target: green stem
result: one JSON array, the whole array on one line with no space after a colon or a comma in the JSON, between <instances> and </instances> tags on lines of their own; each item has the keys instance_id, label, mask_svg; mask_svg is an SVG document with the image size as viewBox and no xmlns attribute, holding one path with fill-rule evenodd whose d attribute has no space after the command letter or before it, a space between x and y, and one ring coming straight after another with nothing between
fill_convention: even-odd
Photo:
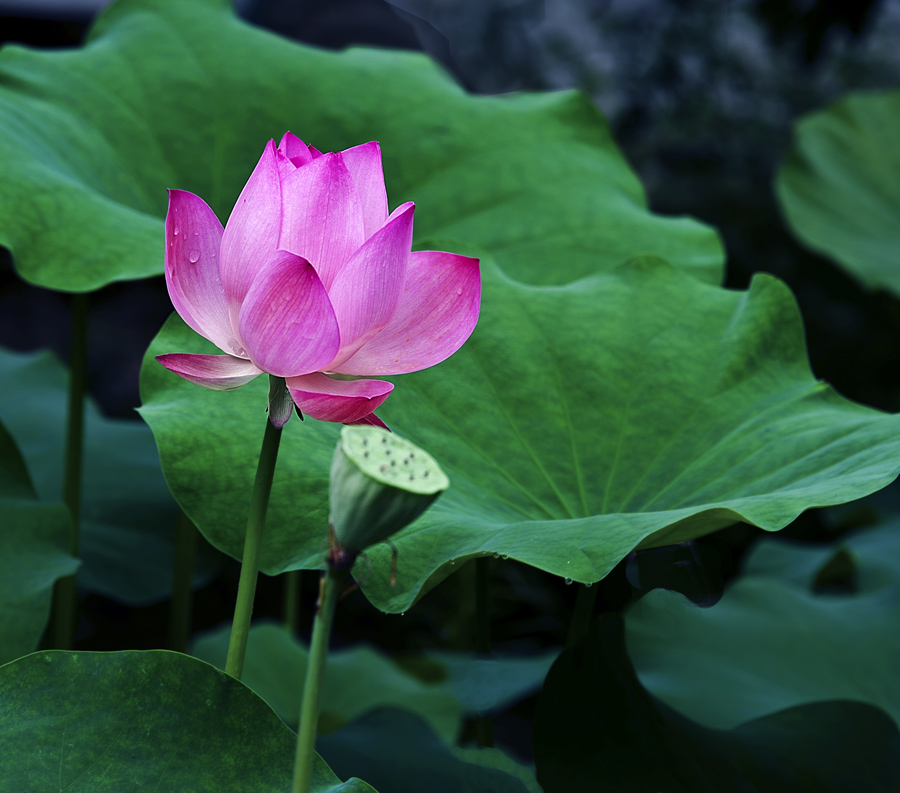
<instances>
[{"instance_id":1,"label":"green stem","mask_svg":"<svg viewBox=\"0 0 900 793\"><path fill-rule=\"evenodd\" d=\"M299 631L300 611L301 571L293 570L284 574L284 621L285 627L291 634L295 634Z\"/></svg>"},{"instance_id":2,"label":"green stem","mask_svg":"<svg viewBox=\"0 0 900 793\"><path fill-rule=\"evenodd\" d=\"M569 648L581 643L586 638L592 619L599 587L588 587L580 584L565 646Z\"/></svg>"},{"instance_id":3,"label":"green stem","mask_svg":"<svg viewBox=\"0 0 900 793\"><path fill-rule=\"evenodd\" d=\"M175 556L173 574L172 597L169 616L168 648L177 652L185 653L190 632L192 605L192 581L198 546L198 531L185 513L179 513L176 530Z\"/></svg>"},{"instance_id":4,"label":"green stem","mask_svg":"<svg viewBox=\"0 0 900 793\"><path fill-rule=\"evenodd\" d=\"M491 557L482 557L475 560L476 623L476 637L475 648L477 653L486 655L491 652L491 627L489 593L490 569ZM493 747L494 728L492 716L485 716L477 715L475 727L476 731L476 742L479 747Z\"/></svg>"},{"instance_id":5,"label":"green stem","mask_svg":"<svg viewBox=\"0 0 900 793\"><path fill-rule=\"evenodd\" d=\"M281 434L281 428L277 428L267 420L251 501L234 616L228 651L225 671L237 679L241 678L250 625L257 582L263 533Z\"/></svg>"},{"instance_id":6,"label":"green stem","mask_svg":"<svg viewBox=\"0 0 900 793\"><path fill-rule=\"evenodd\" d=\"M70 553L74 557L78 556L82 475L84 414L87 373L87 334L89 314L89 294L73 294L72 305L72 330L69 391L63 498L71 517ZM78 614L76 575L60 578L55 585L53 609L52 647L67 650L73 646Z\"/></svg>"},{"instance_id":7,"label":"green stem","mask_svg":"<svg viewBox=\"0 0 900 793\"><path fill-rule=\"evenodd\" d=\"M314 755L314 749L317 732L320 692L324 675L329 642L336 605L340 593L349 577L349 572L330 569L323 575L319 607L315 616L300 714L298 738L293 778L292 793L309 793Z\"/></svg>"}]
</instances>

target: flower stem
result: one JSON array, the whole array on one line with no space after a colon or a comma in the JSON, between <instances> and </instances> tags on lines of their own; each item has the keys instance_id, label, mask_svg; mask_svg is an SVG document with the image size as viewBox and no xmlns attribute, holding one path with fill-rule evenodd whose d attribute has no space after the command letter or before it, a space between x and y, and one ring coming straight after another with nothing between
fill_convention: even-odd
<instances>
[{"instance_id":1,"label":"flower stem","mask_svg":"<svg viewBox=\"0 0 900 793\"><path fill-rule=\"evenodd\" d=\"M192 582L198 546L198 531L188 517L182 512L178 517L176 529L175 559L173 572L172 595L169 616L168 649L178 652L186 652L188 638L190 634L192 603Z\"/></svg>"},{"instance_id":2,"label":"flower stem","mask_svg":"<svg viewBox=\"0 0 900 793\"><path fill-rule=\"evenodd\" d=\"M475 560L476 624L476 634L475 649L478 654L487 655L491 652L491 628L489 590L491 562L491 557L482 557ZM484 716L476 715L476 742L479 747L493 747L493 738L494 728L492 715Z\"/></svg>"},{"instance_id":3,"label":"flower stem","mask_svg":"<svg viewBox=\"0 0 900 793\"><path fill-rule=\"evenodd\" d=\"M318 610L315 616L300 714L298 739L293 778L292 793L309 793L314 755L314 748L317 731L320 692L324 675L330 635L338 597L349 577L349 572L330 568L323 576Z\"/></svg>"},{"instance_id":4,"label":"flower stem","mask_svg":"<svg viewBox=\"0 0 900 793\"><path fill-rule=\"evenodd\" d=\"M257 582L264 526L282 430L267 420L265 433L260 454L251 501L234 616L227 657L225 671L237 679L241 679Z\"/></svg>"},{"instance_id":5,"label":"flower stem","mask_svg":"<svg viewBox=\"0 0 900 793\"><path fill-rule=\"evenodd\" d=\"M570 648L580 643L586 638L592 619L599 586L595 588L579 585L576 601L569 627L566 644L566 648Z\"/></svg>"},{"instance_id":6,"label":"flower stem","mask_svg":"<svg viewBox=\"0 0 900 793\"><path fill-rule=\"evenodd\" d=\"M301 570L292 570L284 574L284 623L286 630L292 634L296 634L299 628L300 616Z\"/></svg>"},{"instance_id":7,"label":"flower stem","mask_svg":"<svg viewBox=\"0 0 900 793\"><path fill-rule=\"evenodd\" d=\"M70 553L74 557L78 556L82 477L84 410L87 375L87 334L89 314L89 296L85 293L72 295L72 330L67 428L63 492L63 498L71 517ZM54 593L52 637L52 647L67 650L73 646L78 614L76 575L58 579Z\"/></svg>"}]
</instances>

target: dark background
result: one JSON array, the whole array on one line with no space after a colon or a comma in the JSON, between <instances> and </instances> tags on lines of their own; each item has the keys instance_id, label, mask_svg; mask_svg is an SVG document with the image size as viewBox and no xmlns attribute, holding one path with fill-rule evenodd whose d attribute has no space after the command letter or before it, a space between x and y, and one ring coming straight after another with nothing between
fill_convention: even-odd
<instances>
[{"instance_id":1,"label":"dark background","mask_svg":"<svg viewBox=\"0 0 900 793\"><path fill-rule=\"evenodd\" d=\"M773 175L790 146L792 121L852 90L900 86L900 0L607 0L395 0L395 6L381 0L259 0L238 3L238 10L247 20L297 40L333 49L359 44L426 50L445 65L467 89L478 94L580 87L608 115L620 146L645 185L654 212L690 215L717 227L728 249L727 287L744 289L755 271L774 273L791 285L803 312L813 372L851 399L889 411L900 411L900 303L886 294L865 292L836 266L798 246L782 222L773 194ZM108 286L91 296L89 385L93 396L108 415L134 419L139 365L145 348L172 309L162 279ZM436 646L464 648L472 644L469 565L402 617L380 615L357 592L338 609L335 644L364 639L398 653ZM497 561L492 588L495 645L521 651L561 643L576 588L524 566ZM50 347L67 360L69 299L66 295L32 287L18 280L5 251L0 250L0 345L21 351ZM643 577L681 575L681 586L698 602L711 605L760 531L737 525L666 557L666 551L639 556ZM77 646L87 649L145 648L165 645L166 604L136 610L87 594ZM91 12L73 2L44 10L38 2L0 3L0 41L47 47L78 46L90 22ZM231 617L238 565L229 559L215 582L197 593L194 624L199 631ZM523 757L529 756L530 700L497 721L498 741ZM598 609L620 609L639 592L629 584L624 562L599 587ZM781 534L808 542L833 539L836 530L817 512L810 512ZM256 616L281 614L281 581L261 577ZM304 575L304 633L308 628L316 586L315 573Z\"/></svg>"}]
</instances>

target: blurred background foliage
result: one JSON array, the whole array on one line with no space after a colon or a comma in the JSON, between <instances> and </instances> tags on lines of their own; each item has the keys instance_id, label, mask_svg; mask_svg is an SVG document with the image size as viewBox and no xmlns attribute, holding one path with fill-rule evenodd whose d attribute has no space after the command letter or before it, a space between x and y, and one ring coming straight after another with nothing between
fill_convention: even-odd
<instances>
[{"instance_id":1,"label":"blurred background foliage","mask_svg":"<svg viewBox=\"0 0 900 793\"><path fill-rule=\"evenodd\" d=\"M446 67L467 90L478 93L580 88L608 115L619 145L645 185L653 211L673 215L689 214L718 228L728 251L727 286L744 289L754 272L767 271L785 280L798 298L805 322L813 371L849 398L885 410L900 411L900 306L889 294L865 291L838 267L795 243L779 214L773 191L774 174L790 147L792 124L802 115L830 103L849 91L900 86L900 0L427 0L238 0L237 10L246 20L297 40L328 48L365 45L425 50ZM111 285L91 295L89 386L106 415L136 418L138 372L143 352L172 309L162 279ZM337 612L336 646L366 639L393 651L471 647L471 598L458 596L472 586L468 565L404 616L381 616L360 595L349 597ZM525 566L496 562L492 593L495 647L519 653L561 643L576 589ZM5 251L0 251L0 345L17 350L54 349L64 361L68 353L69 296L28 286L17 278ZM0 1L0 39L44 47L77 46L101 2ZM166 603L134 609L98 595L87 596L78 641L98 650L165 646ZM710 605L760 531L738 525L706 538L687 555L698 564L681 587L696 601ZM229 560L222 575L196 593L195 630L209 629L231 616L238 564ZM644 584L632 561L629 576L622 564L598 586L601 610L620 610ZM527 756L533 701L527 701L497 719L497 742ZM825 541L859 522L852 513L836 525L808 512L782 534L797 539ZM256 616L278 616L281 611L281 582L262 577ZM308 628L317 584L313 574L304 575L304 633Z\"/></svg>"}]
</instances>

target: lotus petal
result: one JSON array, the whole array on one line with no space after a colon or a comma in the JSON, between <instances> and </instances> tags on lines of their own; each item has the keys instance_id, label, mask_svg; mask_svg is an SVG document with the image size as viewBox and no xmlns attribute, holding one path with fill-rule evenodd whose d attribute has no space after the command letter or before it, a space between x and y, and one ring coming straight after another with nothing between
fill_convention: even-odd
<instances>
[{"instance_id":1,"label":"lotus petal","mask_svg":"<svg viewBox=\"0 0 900 793\"><path fill-rule=\"evenodd\" d=\"M274 253L255 280L245 298L239 314L239 330L250 357L262 370L277 376L285 377L319 371L332 360L340 346L340 334L336 317L328 296L315 270L305 258L280 250Z\"/></svg>"},{"instance_id":2,"label":"lotus petal","mask_svg":"<svg viewBox=\"0 0 900 793\"><path fill-rule=\"evenodd\" d=\"M285 379L291 395L301 412L319 420L349 424L356 423L372 423L373 413L385 400L393 388L392 384L384 381L363 379L349 381L333 379L322 373L315 373Z\"/></svg>"},{"instance_id":3,"label":"lotus petal","mask_svg":"<svg viewBox=\"0 0 900 793\"><path fill-rule=\"evenodd\" d=\"M397 308L389 324L367 341L354 355L331 370L344 374L361 375L379 375L407 373L429 367L444 360L458 350L473 331L479 315L481 283L478 259L445 252L422 251L411 253L406 282Z\"/></svg>"},{"instance_id":4,"label":"lotus petal","mask_svg":"<svg viewBox=\"0 0 900 793\"><path fill-rule=\"evenodd\" d=\"M231 325L219 273L219 252L223 231L222 225L208 205L199 197L186 191L170 190L166 227L165 278L170 297L175 308L189 326L229 354L243 356L243 350L236 338Z\"/></svg>"},{"instance_id":5,"label":"lotus petal","mask_svg":"<svg viewBox=\"0 0 900 793\"><path fill-rule=\"evenodd\" d=\"M278 211L283 214L281 237L278 247L302 256L313 265L325 287L329 289L341 267L365 241L365 234L361 202L351 176L339 153L328 153L317 158L307 165L298 169L283 182L283 205Z\"/></svg>"},{"instance_id":6,"label":"lotus petal","mask_svg":"<svg viewBox=\"0 0 900 793\"><path fill-rule=\"evenodd\" d=\"M330 369L354 353L369 337L388 324L396 310L405 281L411 249L414 205L408 202L398 209L387 223L360 247L340 271L329 290L329 296L335 311L341 334L341 353Z\"/></svg>"},{"instance_id":7,"label":"lotus petal","mask_svg":"<svg viewBox=\"0 0 900 793\"><path fill-rule=\"evenodd\" d=\"M179 353L171 353L157 356L156 360L165 367L187 380L210 389L223 391L237 389L264 372L250 361L229 355L214 355Z\"/></svg>"},{"instance_id":8,"label":"lotus petal","mask_svg":"<svg viewBox=\"0 0 900 793\"><path fill-rule=\"evenodd\" d=\"M274 141L269 141L257 165L241 193L227 222L222 240L220 264L220 271L232 326L238 329L238 317L242 303L262 265L277 248L282 226L281 193L281 180Z\"/></svg>"},{"instance_id":9,"label":"lotus petal","mask_svg":"<svg viewBox=\"0 0 900 793\"><path fill-rule=\"evenodd\" d=\"M361 201L366 237L370 237L383 226L388 217L388 205L383 173L381 149L375 141L348 149L342 152L344 162L353 179Z\"/></svg>"}]
</instances>

